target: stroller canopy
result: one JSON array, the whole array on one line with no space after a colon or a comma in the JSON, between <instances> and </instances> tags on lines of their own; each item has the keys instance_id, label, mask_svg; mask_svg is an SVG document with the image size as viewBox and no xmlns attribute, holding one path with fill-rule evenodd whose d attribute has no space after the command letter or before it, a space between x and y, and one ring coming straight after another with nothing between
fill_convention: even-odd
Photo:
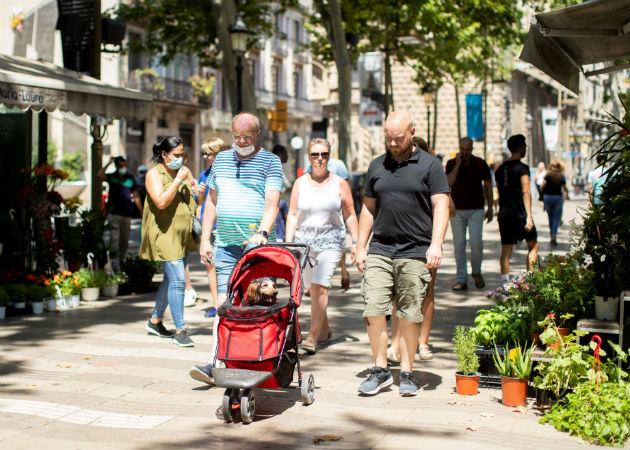
<instances>
[{"instance_id":1,"label":"stroller canopy","mask_svg":"<svg viewBox=\"0 0 630 450\"><path fill-rule=\"evenodd\" d=\"M235 305L240 305L251 281L263 277L284 278L290 285L290 300L298 307L301 301L301 268L297 257L292 251L284 247L262 245L247 251L236 264L231 274L228 286L228 299Z\"/></svg>"}]
</instances>

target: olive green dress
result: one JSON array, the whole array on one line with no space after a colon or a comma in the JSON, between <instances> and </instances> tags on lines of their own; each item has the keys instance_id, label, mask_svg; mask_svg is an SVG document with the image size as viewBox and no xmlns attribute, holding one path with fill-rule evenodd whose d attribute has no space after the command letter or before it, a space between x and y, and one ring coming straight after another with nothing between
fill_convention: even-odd
<instances>
[{"instance_id":1,"label":"olive green dress","mask_svg":"<svg viewBox=\"0 0 630 450\"><path fill-rule=\"evenodd\" d=\"M169 206L161 210L156 207L152 200L150 194L146 196L143 212L141 242L139 253L139 258L157 261L170 261L182 259L189 253L198 249L192 235L192 214L196 209L196 204L190 183L185 181L184 184L178 187L178 192ZM158 164L155 168L161 176L163 189L167 190L174 180L162 165Z\"/></svg>"}]
</instances>

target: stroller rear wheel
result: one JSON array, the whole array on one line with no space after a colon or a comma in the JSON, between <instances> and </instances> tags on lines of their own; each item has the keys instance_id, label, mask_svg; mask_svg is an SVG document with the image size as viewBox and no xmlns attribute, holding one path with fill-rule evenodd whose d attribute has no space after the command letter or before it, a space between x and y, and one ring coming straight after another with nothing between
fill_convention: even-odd
<instances>
[{"instance_id":1,"label":"stroller rear wheel","mask_svg":"<svg viewBox=\"0 0 630 450\"><path fill-rule=\"evenodd\" d=\"M226 389L222 401L222 411L223 417L226 423L230 423L234 421L234 415L238 406L238 390L230 389Z\"/></svg>"},{"instance_id":2,"label":"stroller rear wheel","mask_svg":"<svg viewBox=\"0 0 630 450\"><path fill-rule=\"evenodd\" d=\"M241 418L244 424L248 424L252 422L255 414L255 398L253 389L246 389L242 392L240 406L241 404Z\"/></svg>"},{"instance_id":3,"label":"stroller rear wheel","mask_svg":"<svg viewBox=\"0 0 630 450\"><path fill-rule=\"evenodd\" d=\"M312 404L314 400L314 378L313 374L309 372L303 373L300 385L301 391L301 397L303 405L306 406Z\"/></svg>"}]
</instances>

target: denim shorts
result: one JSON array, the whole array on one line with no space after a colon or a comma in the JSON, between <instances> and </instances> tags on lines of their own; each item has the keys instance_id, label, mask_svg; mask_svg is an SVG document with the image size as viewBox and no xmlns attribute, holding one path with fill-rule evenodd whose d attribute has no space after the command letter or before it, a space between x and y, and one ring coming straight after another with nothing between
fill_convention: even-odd
<instances>
[{"instance_id":1,"label":"denim shorts","mask_svg":"<svg viewBox=\"0 0 630 450\"><path fill-rule=\"evenodd\" d=\"M223 294L227 293L230 276L235 265L244 253L244 249L242 246L232 245L234 246L220 247L216 247L216 254L214 257L214 264L216 268L218 289L218 294Z\"/></svg>"},{"instance_id":2,"label":"denim shorts","mask_svg":"<svg viewBox=\"0 0 630 450\"><path fill-rule=\"evenodd\" d=\"M430 270L426 268L426 262L418 258L393 259L385 256L370 254L367 258L361 286L361 292L365 303L363 317L385 316L390 314L395 301L397 305L396 316L411 322L419 323L423 321L422 308L423 303L428 294L432 276Z\"/></svg>"}]
</instances>

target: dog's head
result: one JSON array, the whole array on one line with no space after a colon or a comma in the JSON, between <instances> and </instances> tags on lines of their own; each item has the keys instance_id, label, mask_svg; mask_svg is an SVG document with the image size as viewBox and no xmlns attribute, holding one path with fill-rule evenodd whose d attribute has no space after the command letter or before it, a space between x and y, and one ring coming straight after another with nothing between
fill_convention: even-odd
<instances>
[{"instance_id":1,"label":"dog's head","mask_svg":"<svg viewBox=\"0 0 630 450\"><path fill-rule=\"evenodd\" d=\"M247 292L248 303L251 307L255 305L268 306L272 305L276 302L278 291L274 280L268 277L263 277L251 281L248 287Z\"/></svg>"}]
</instances>

